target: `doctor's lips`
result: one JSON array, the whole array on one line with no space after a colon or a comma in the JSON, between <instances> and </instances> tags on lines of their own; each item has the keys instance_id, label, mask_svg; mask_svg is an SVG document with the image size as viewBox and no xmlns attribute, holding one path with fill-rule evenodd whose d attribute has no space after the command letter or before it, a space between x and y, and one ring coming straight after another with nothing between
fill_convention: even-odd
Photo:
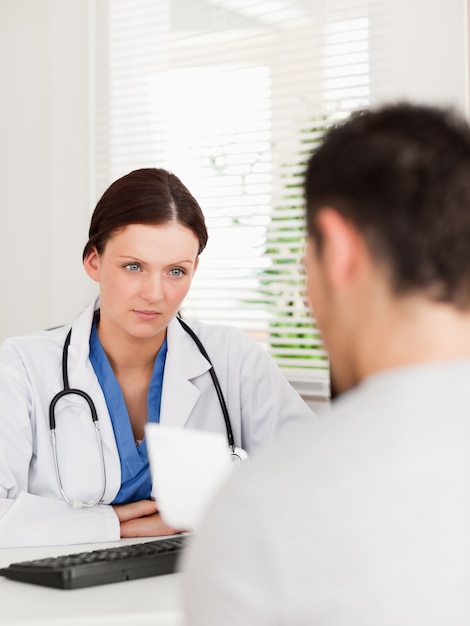
<instances>
[{"instance_id":1,"label":"doctor's lips","mask_svg":"<svg viewBox=\"0 0 470 626\"><path fill-rule=\"evenodd\" d=\"M145 321L150 321L158 317L161 313L157 311L139 310L134 310L134 313L141 319Z\"/></svg>"}]
</instances>

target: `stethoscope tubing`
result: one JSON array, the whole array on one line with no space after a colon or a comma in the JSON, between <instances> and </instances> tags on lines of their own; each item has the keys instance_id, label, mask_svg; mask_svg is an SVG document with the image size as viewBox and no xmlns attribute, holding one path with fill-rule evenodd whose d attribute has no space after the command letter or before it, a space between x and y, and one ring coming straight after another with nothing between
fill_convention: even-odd
<instances>
[{"instance_id":1,"label":"stethoscope tubing","mask_svg":"<svg viewBox=\"0 0 470 626\"><path fill-rule=\"evenodd\" d=\"M235 450L235 446L233 433L230 419L226 403L216 374L211 360L205 348L196 333L192 330L188 324L179 317L177 319L182 327L191 337L196 344L199 350L209 363L210 365L209 373L212 379L219 401L225 423L228 443L229 447L232 452Z\"/></svg>"},{"instance_id":2,"label":"stethoscope tubing","mask_svg":"<svg viewBox=\"0 0 470 626\"><path fill-rule=\"evenodd\" d=\"M65 340L62 355L62 367L63 389L52 398L49 408L49 420L54 466L60 492L65 501L77 508L94 506L102 502L106 489L106 472L105 467L103 445L96 408L92 398L83 390L71 388L69 383L68 370L68 352L71 340L72 328L69 329ZM68 497L62 483L57 451L57 443L55 409L58 401L67 395L76 395L82 397L89 407L96 434L99 449L102 486L99 496L93 500L88 502L74 501ZM226 403L216 374L211 360L205 348L196 333L181 318L177 317L180 324L193 340L202 354L210 365L209 373L212 379L218 398L224 419L231 461L236 466L240 465L247 457L246 452L240 448L236 448L230 419Z\"/></svg>"},{"instance_id":3,"label":"stethoscope tubing","mask_svg":"<svg viewBox=\"0 0 470 626\"><path fill-rule=\"evenodd\" d=\"M106 489L106 476L103 445L96 408L92 398L83 390L71 388L69 383L67 361L68 363L68 351L71 338L72 329L71 327L65 339L62 356L62 367L63 389L56 394L52 399L49 408L49 420L51 435L51 442L53 453L53 458L56 475L60 492L65 501L76 508L87 507L92 507L102 502ZM62 483L57 452L57 442L55 412L55 408L58 401L62 398L69 395L76 395L82 397L86 402L90 410L99 449L101 477L101 483L102 487L99 496L95 499L89 502L73 501L67 496Z\"/></svg>"}]
</instances>

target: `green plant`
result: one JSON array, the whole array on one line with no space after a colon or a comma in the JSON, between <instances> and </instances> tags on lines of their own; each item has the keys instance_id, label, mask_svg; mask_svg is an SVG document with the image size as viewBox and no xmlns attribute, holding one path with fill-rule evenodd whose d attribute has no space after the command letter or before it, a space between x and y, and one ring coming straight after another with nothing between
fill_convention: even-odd
<instances>
[{"instance_id":1,"label":"green plant","mask_svg":"<svg viewBox=\"0 0 470 626\"><path fill-rule=\"evenodd\" d=\"M273 207L270 224L268 229L265 253L270 260L270 267L264 271L260 279L260 299L265 302L270 315L268 340L271 353L283 368L307 368L328 369L328 361L319 332L309 311L305 296L305 279L302 269L302 263L305 241L304 197L303 188L304 172L307 161L312 151L319 143L330 123L327 116L316 116L310 126L300 131L299 149L292 161L283 163L280 169L281 191Z\"/></svg>"}]
</instances>

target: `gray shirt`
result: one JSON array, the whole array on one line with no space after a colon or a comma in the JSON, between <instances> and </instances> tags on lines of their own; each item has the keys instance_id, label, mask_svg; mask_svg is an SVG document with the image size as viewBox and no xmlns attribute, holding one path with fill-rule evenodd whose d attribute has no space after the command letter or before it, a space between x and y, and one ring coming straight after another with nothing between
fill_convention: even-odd
<instances>
[{"instance_id":1,"label":"gray shirt","mask_svg":"<svg viewBox=\"0 0 470 626\"><path fill-rule=\"evenodd\" d=\"M305 423L279 439L230 479L215 499L183 564L184 600L190 626L270 626L288 624L294 626L335 626L444 625L461 626L470 624L470 359L393 369L373 376L336 402L328 416Z\"/></svg>"}]
</instances>

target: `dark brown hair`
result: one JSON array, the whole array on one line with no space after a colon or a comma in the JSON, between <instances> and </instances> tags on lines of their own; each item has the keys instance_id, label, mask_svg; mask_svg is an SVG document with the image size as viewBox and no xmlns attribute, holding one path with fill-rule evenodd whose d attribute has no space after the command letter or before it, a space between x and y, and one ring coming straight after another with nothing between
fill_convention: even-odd
<instances>
[{"instance_id":1,"label":"dark brown hair","mask_svg":"<svg viewBox=\"0 0 470 626\"><path fill-rule=\"evenodd\" d=\"M321 252L322 236L315 217L322 207L329 206L338 211L361 232L373 257L386 268L391 287L397 295L420 291L434 300L451 303L460 308L470 307L470 129L465 119L454 111L404 102L360 113L328 132L323 143L309 161L305 184L308 231Z\"/></svg>"},{"instance_id":2,"label":"dark brown hair","mask_svg":"<svg viewBox=\"0 0 470 626\"><path fill-rule=\"evenodd\" d=\"M163 169L157 168L144 168L131 172L112 183L99 200L92 216L89 231L89 239L83 251L83 260L94 247L98 254L102 253L107 242L113 234L131 224L140 224L159 225L175 221L188 228L194 233L199 242L199 255L206 246L208 236L202 211L197 201L177 176Z\"/></svg>"}]
</instances>

